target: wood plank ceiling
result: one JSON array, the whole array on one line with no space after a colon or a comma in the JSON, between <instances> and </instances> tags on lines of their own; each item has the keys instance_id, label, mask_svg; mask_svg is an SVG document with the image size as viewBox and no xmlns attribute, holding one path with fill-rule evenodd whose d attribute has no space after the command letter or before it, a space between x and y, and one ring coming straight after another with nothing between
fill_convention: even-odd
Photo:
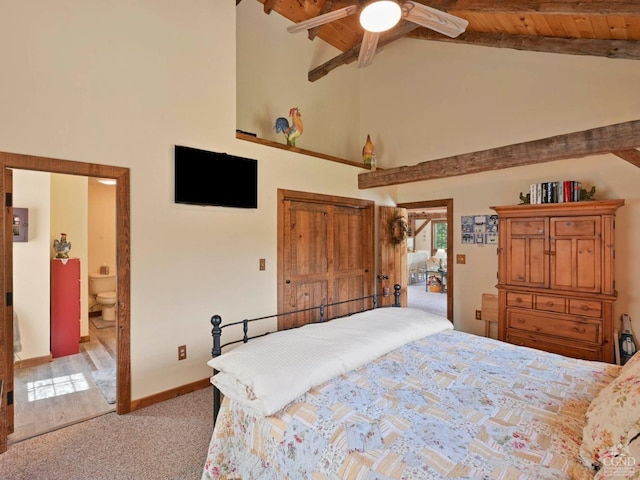
<instances>
[{"instance_id":1,"label":"wood plank ceiling","mask_svg":"<svg viewBox=\"0 0 640 480\"><path fill-rule=\"evenodd\" d=\"M551 0L542 2L538 0L415 0L420 3L468 20L469 24L465 33L454 39L445 36L407 21L402 21L393 29L381 36L378 46L383 46L403 36L430 41L443 41L492 47L568 54L601 56L615 58L640 59L640 0L603 1L599 0ZM350 63L357 59L364 32L358 22L358 15L354 14L308 31L308 35L311 40L318 38L334 46L344 53L309 71L309 81L316 81L341 65ZM366 4L369 0L256 0L264 5L264 12L269 14L273 11L296 23L349 5Z\"/></svg>"}]
</instances>

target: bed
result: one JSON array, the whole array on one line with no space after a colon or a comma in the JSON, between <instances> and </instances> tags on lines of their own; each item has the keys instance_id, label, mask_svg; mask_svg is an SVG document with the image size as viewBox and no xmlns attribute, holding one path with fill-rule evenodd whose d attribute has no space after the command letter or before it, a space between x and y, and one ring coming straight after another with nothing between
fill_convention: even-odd
<instances>
[{"instance_id":1,"label":"bed","mask_svg":"<svg viewBox=\"0 0 640 480\"><path fill-rule=\"evenodd\" d=\"M219 333L209 365L215 370L211 381L223 394L201 479L380 479L598 479L640 478L640 439L640 358L633 357L624 367L574 359L457 331L446 318L413 308L385 307L254 338L248 342L246 319L242 344L221 353Z\"/></svg>"}]
</instances>

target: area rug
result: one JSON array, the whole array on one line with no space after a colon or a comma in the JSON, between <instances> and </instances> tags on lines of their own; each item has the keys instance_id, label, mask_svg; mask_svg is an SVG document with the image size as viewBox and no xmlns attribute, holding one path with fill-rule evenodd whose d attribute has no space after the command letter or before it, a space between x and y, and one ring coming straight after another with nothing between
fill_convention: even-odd
<instances>
[{"instance_id":1,"label":"area rug","mask_svg":"<svg viewBox=\"0 0 640 480\"><path fill-rule=\"evenodd\" d=\"M95 328L100 329L112 327L115 327L117 321L113 320L103 320L102 317L94 317L90 319L92 323Z\"/></svg>"},{"instance_id":2,"label":"area rug","mask_svg":"<svg viewBox=\"0 0 640 480\"><path fill-rule=\"evenodd\" d=\"M107 368L91 372L96 385L100 390L107 403L112 404L116 404L116 375L115 368Z\"/></svg>"}]
</instances>

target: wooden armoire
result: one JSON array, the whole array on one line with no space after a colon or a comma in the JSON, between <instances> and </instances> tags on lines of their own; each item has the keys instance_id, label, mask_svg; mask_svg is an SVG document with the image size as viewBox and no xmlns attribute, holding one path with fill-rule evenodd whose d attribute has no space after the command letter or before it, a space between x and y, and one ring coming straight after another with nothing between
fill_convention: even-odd
<instances>
[{"instance_id":1,"label":"wooden armoire","mask_svg":"<svg viewBox=\"0 0 640 480\"><path fill-rule=\"evenodd\" d=\"M606 200L491 207L497 212L499 221L498 270L498 297L499 301L498 338L503 341L582 359L614 362L614 340L613 303L616 299L614 272L614 231L616 210L624 204L624 200Z\"/></svg>"}]
</instances>

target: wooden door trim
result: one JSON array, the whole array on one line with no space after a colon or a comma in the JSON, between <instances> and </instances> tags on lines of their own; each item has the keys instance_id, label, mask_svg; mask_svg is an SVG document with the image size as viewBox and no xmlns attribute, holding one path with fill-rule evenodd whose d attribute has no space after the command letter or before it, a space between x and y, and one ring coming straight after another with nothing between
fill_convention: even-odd
<instances>
[{"instance_id":1,"label":"wooden door trim","mask_svg":"<svg viewBox=\"0 0 640 480\"><path fill-rule=\"evenodd\" d=\"M0 152L0 164L2 181L6 168L27 170L92 177L109 178L117 180L116 191L116 234L117 294L118 301L117 318L117 392L116 413L123 414L131 411L130 329L130 173L129 168L98 164L3 152ZM13 323L6 319L4 309L0 309L0 326ZM3 237L0 241L0 251L5 252L7 239ZM4 223L5 209L1 209L0 220ZM3 261L2 269L6 268ZM4 344L11 345L12 341Z\"/></svg>"},{"instance_id":2,"label":"wooden door trim","mask_svg":"<svg viewBox=\"0 0 640 480\"><path fill-rule=\"evenodd\" d=\"M453 298L454 292L454 276L455 264L454 260L453 223L454 219L453 210L453 198L444 199L429 200L413 202L399 203L397 207L409 210L423 208L446 208L446 219L448 224L447 247L447 317L452 323L454 316Z\"/></svg>"}]
</instances>

